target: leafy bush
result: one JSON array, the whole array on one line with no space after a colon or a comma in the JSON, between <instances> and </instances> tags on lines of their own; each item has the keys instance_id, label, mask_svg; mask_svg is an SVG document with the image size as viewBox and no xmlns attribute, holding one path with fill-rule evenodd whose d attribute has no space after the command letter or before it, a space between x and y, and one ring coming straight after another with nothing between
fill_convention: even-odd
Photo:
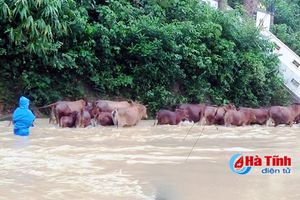
<instances>
[{"instance_id":1,"label":"leafy bush","mask_svg":"<svg viewBox=\"0 0 300 200\"><path fill-rule=\"evenodd\" d=\"M215 10L204 4L200 4L198 0L142 1L113 0L107 1L65 1L53 0L34 0L12 1L0 0L0 10L4 10L0 19L0 61L3 65L0 70L1 76L0 83L4 84L6 89L14 92L4 98L12 100L21 94L27 94L38 104L44 104L62 98L78 98L84 96L86 92L80 85L87 84L100 96L120 96L137 100L149 105L150 110L153 114L157 109L183 102L208 102L218 104L231 102L241 105L258 106L273 103L281 104L284 100L285 92L280 93L280 97L276 96L276 90L282 86L282 80L278 73L278 61L276 56L271 53L273 48L268 41L261 38L253 22L237 11L226 13ZM23 1L24 5L16 4Z\"/></svg>"}]
</instances>

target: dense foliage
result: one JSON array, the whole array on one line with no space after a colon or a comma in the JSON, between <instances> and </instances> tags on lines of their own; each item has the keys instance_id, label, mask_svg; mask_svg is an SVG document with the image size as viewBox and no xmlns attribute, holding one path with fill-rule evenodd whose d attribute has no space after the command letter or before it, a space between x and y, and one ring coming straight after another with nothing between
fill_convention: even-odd
<instances>
[{"instance_id":1,"label":"dense foliage","mask_svg":"<svg viewBox=\"0 0 300 200\"><path fill-rule=\"evenodd\" d=\"M260 6L264 9L269 12L274 13L274 23L272 26L271 31L280 39L299 55L300 55L300 0L262 0L258 2L260 2ZM241 8L243 1L241 0L228 0L229 5L235 8Z\"/></svg>"},{"instance_id":2,"label":"dense foliage","mask_svg":"<svg viewBox=\"0 0 300 200\"><path fill-rule=\"evenodd\" d=\"M272 28L272 32L292 49L299 55L300 55L300 1L298 0L276 0L274 6L275 6L274 25ZM271 4L270 0L268 1L267 2L267 6Z\"/></svg>"},{"instance_id":3,"label":"dense foliage","mask_svg":"<svg viewBox=\"0 0 300 200\"><path fill-rule=\"evenodd\" d=\"M7 102L13 102L21 93L27 95L39 105L51 102L62 98L78 98L86 95L87 88L100 96L131 98L147 103L151 111L181 102L195 102L204 101L219 104L229 102L252 106L266 105L274 103L282 103L286 94L283 89L281 79L277 69L278 61L276 56L271 53L273 48L268 41L261 38L253 22L237 11L226 13L217 11L195 0L150 0L146 1L110 0L79 1L71 0L0 0L0 100Z\"/></svg>"}]
</instances>

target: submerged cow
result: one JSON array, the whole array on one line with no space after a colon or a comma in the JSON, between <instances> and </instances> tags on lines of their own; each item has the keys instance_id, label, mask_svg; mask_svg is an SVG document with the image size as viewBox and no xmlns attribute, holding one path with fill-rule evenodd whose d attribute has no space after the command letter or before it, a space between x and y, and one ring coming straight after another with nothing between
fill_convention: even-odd
<instances>
[{"instance_id":1,"label":"submerged cow","mask_svg":"<svg viewBox=\"0 0 300 200\"><path fill-rule=\"evenodd\" d=\"M185 109L176 109L175 112L168 110L160 110L158 111L156 116L157 124L160 125L165 125L167 124L172 125L176 125L178 124L185 119L187 119L189 118L188 111Z\"/></svg>"},{"instance_id":2,"label":"submerged cow","mask_svg":"<svg viewBox=\"0 0 300 200\"><path fill-rule=\"evenodd\" d=\"M225 124L224 119L224 117L226 113L228 110L235 109L235 106L232 104L226 104L228 105L220 106L205 106L204 110L202 114L202 117L201 124L210 125L216 124L217 125L223 125Z\"/></svg>"},{"instance_id":3,"label":"submerged cow","mask_svg":"<svg viewBox=\"0 0 300 200\"><path fill-rule=\"evenodd\" d=\"M253 120L248 123L252 124L267 125L267 123L269 119L269 109L267 108L251 108L245 107L241 107L237 110L243 110L249 112L250 112L255 115L255 119L251 119Z\"/></svg>"},{"instance_id":4,"label":"submerged cow","mask_svg":"<svg viewBox=\"0 0 300 200\"><path fill-rule=\"evenodd\" d=\"M198 122L201 120L202 113L203 113L205 108L205 104L182 104L178 106L179 109L183 109L187 110L188 115L188 119L189 121Z\"/></svg>"},{"instance_id":5,"label":"submerged cow","mask_svg":"<svg viewBox=\"0 0 300 200\"><path fill-rule=\"evenodd\" d=\"M228 105L218 107L216 112L215 115L214 120L214 124L219 125L224 125L225 123L224 117L225 117L226 112L232 109L235 109L235 105L231 104L226 104Z\"/></svg>"},{"instance_id":6,"label":"submerged cow","mask_svg":"<svg viewBox=\"0 0 300 200\"><path fill-rule=\"evenodd\" d=\"M227 111L224 117L225 126L231 126L229 125L240 126L249 125L256 120L255 115L253 112L247 109L241 109L239 110L233 109Z\"/></svg>"},{"instance_id":7,"label":"submerged cow","mask_svg":"<svg viewBox=\"0 0 300 200\"><path fill-rule=\"evenodd\" d=\"M149 117L147 115L147 110L146 106L136 102L130 102L130 106L128 107L115 109L112 113L113 121L115 125L123 127L126 126L133 126L137 124L141 119Z\"/></svg>"},{"instance_id":8,"label":"submerged cow","mask_svg":"<svg viewBox=\"0 0 300 200\"><path fill-rule=\"evenodd\" d=\"M103 112L99 113L96 117L96 122L98 125L105 126L109 126L114 125L113 119L112 117L112 113L110 112Z\"/></svg>"},{"instance_id":9,"label":"submerged cow","mask_svg":"<svg viewBox=\"0 0 300 200\"><path fill-rule=\"evenodd\" d=\"M81 118L82 123L82 127L84 127L84 128L89 126L92 125L91 116L88 110L86 110L86 109L82 111L82 116L81 114L82 120Z\"/></svg>"},{"instance_id":10,"label":"submerged cow","mask_svg":"<svg viewBox=\"0 0 300 200\"><path fill-rule=\"evenodd\" d=\"M295 120L300 113L300 105L298 104L293 104L291 105L286 107L282 106L273 106L271 107L269 112L270 118L274 123L275 127L276 126L280 124L284 124L292 126L292 125L295 121Z\"/></svg>"},{"instance_id":11,"label":"submerged cow","mask_svg":"<svg viewBox=\"0 0 300 200\"><path fill-rule=\"evenodd\" d=\"M86 105L86 101L81 99L82 100L72 101L59 101L54 103L40 108L44 108L51 107L51 116L49 122L54 119L51 117L54 117L56 122L61 128L61 125L60 120L62 116L70 116L73 112L77 112L78 114L78 119L76 125L82 127L83 125L82 118L84 117L82 116Z\"/></svg>"},{"instance_id":12,"label":"submerged cow","mask_svg":"<svg viewBox=\"0 0 300 200\"><path fill-rule=\"evenodd\" d=\"M103 126L114 125L112 117L112 112L121 109L126 109L138 104L137 102L134 102L130 100L128 101L118 101L102 100L98 100L94 102L93 103L93 107L91 111L94 116L95 116L95 124L99 124Z\"/></svg>"},{"instance_id":13,"label":"submerged cow","mask_svg":"<svg viewBox=\"0 0 300 200\"><path fill-rule=\"evenodd\" d=\"M94 108L98 110L98 112L111 112L117 109L127 108L131 106L132 106L133 101L118 101L102 100L98 100L94 102Z\"/></svg>"},{"instance_id":14,"label":"submerged cow","mask_svg":"<svg viewBox=\"0 0 300 200\"><path fill-rule=\"evenodd\" d=\"M78 113L76 112L72 112L70 115L66 116L62 116L60 119L60 125L62 128L66 128L67 127L71 128L75 127Z\"/></svg>"},{"instance_id":15,"label":"submerged cow","mask_svg":"<svg viewBox=\"0 0 300 200\"><path fill-rule=\"evenodd\" d=\"M215 123L215 116L217 112L218 108L217 106L205 106L204 110L201 117L201 122L199 123L207 125L211 125Z\"/></svg>"}]
</instances>

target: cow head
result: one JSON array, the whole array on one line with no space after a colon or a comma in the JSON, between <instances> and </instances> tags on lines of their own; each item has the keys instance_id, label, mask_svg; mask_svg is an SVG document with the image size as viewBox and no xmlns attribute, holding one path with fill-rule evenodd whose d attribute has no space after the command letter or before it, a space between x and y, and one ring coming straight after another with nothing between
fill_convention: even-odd
<instances>
[{"instance_id":1,"label":"cow head","mask_svg":"<svg viewBox=\"0 0 300 200\"><path fill-rule=\"evenodd\" d=\"M230 103L224 106L223 107L226 113L228 110L234 109L232 110L236 109L236 106L234 104Z\"/></svg>"},{"instance_id":2,"label":"cow head","mask_svg":"<svg viewBox=\"0 0 300 200\"><path fill-rule=\"evenodd\" d=\"M134 106L138 108L139 114L141 119L147 119L148 117L147 113L147 109L145 105L141 104L140 103L135 101L131 101L130 104L132 106Z\"/></svg>"},{"instance_id":3,"label":"cow head","mask_svg":"<svg viewBox=\"0 0 300 200\"><path fill-rule=\"evenodd\" d=\"M140 114L143 119L147 119L147 117L148 119L147 110L146 106L145 106L141 104L139 104L139 110Z\"/></svg>"},{"instance_id":4,"label":"cow head","mask_svg":"<svg viewBox=\"0 0 300 200\"><path fill-rule=\"evenodd\" d=\"M180 121L184 119L188 119L189 118L188 111L185 109L177 109L175 110L176 116Z\"/></svg>"}]
</instances>

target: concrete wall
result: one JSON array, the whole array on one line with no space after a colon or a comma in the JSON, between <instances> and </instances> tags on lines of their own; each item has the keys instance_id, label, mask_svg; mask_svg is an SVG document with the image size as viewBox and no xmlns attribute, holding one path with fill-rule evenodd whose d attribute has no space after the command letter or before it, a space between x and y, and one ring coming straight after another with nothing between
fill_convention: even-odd
<instances>
[{"instance_id":1,"label":"concrete wall","mask_svg":"<svg viewBox=\"0 0 300 200\"><path fill-rule=\"evenodd\" d=\"M275 53L279 55L280 63L280 70L283 74L285 84L289 89L292 92L299 98L300 98L300 57L296 54L287 46L285 44L269 31L262 31L261 33L276 45Z\"/></svg>"}]
</instances>

